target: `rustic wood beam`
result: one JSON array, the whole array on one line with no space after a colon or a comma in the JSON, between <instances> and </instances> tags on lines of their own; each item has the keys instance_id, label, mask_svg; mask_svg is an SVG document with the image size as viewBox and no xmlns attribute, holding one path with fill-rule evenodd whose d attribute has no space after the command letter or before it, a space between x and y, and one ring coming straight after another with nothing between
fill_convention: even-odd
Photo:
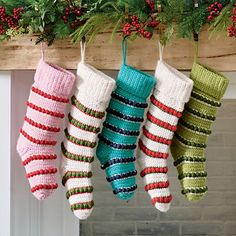
<instances>
[{"instance_id":1,"label":"rustic wood beam","mask_svg":"<svg viewBox=\"0 0 236 236\"><path fill-rule=\"evenodd\" d=\"M26 70L35 69L40 56L40 45L35 46L35 37L24 36L0 43L0 70ZM199 41L199 61L215 68L220 71L236 71L236 43L235 39L224 37L226 38L221 37L217 39L208 40L208 31L204 31L200 34ZM97 37L96 41L92 44L88 45L86 53L86 61L91 64L100 69L109 70L115 70L119 69L121 62L121 42L122 36L118 35L111 43L110 33L103 33ZM154 70L158 58L157 37L153 37L155 38L149 41L145 39L137 39L136 41L129 44L128 51L127 63L140 69L145 70ZM80 49L78 44L71 44L70 40L57 40L54 45L46 49L46 60L53 63L56 63L68 69L75 69L78 61L80 60ZM183 39L179 40L176 40L166 47L164 54L164 59L173 66L181 70L190 70L193 61L194 49L193 42Z\"/></svg>"}]
</instances>

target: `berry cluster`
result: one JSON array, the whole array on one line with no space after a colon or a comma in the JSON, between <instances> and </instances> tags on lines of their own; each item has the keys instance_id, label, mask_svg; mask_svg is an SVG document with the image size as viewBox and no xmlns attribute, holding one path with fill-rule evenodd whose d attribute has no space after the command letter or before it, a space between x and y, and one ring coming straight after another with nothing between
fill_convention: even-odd
<instances>
[{"instance_id":1,"label":"berry cluster","mask_svg":"<svg viewBox=\"0 0 236 236\"><path fill-rule=\"evenodd\" d=\"M5 31L2 24L0 24L0 35L2 35L6 32Z\"/></svg>"},{"instance_id":2,"label":"berry cluster","mask_svg":"<svg viewBox=\"0 0 236 236\"><path fill-rule=\"evenodd\" d=\"M228 26L228 36L231 37L236 37L236 4L234 4L234 9L233 7L232 15L231 20L232 18L232 24Z\"/></svg>"},{"instance_id":3,"label":"berry cluster","mask_svg":"<svg viewBox=\"0 0 236 236\"><path fill-rule=\"evenodd\" d=\"M80 20L80 16L81 17L83 13L83 9L74 5L68 4L64 11L64 15L62 16L62 20L63 20L65 24L69 24L71 29L75 29L78 25L79 26L83 24L83 21Z\"/></svg>"},{"instance_id":4,"label":"berry cluster","mask_svg":"<svg viewBox=\"0 0 236 236\"><path fill-rule=\"evenodd\" d=\"M150 8L153 13L155 10L155 1L153 0L146 0L146 2Z\"/></svg>"},{"instance_id":5,"label":"berry cluster","mask_svg":"<svg viewBox=\"0 0 236 236\"><path fill-rule=\"evenodd\" d=\"M23 7L17 8L15 8L14 7L12 16L6 14L6 8L2 6L0 6L0 35L2 35L7 31L5 30L9 28L13 28L17 27L19 21L23 12Z\"/></svg>"},{"instance_id":6,"label":"berry cluster","mask_svg":"<svg viewBox=\"0 0 236 236\"><path fill-rule=\"evenodd\" d=\"M208 15L208 20L211 21L216 17L219 16L219 15L223 8L224 7L223 4L219 2L216 2L212 4L208 7L209 17Z\"/></svg>"},{"instance_id":7,"label":"berry cluster","mask_svg":"<svg viewBox=\"0 0 236 236\"><path fill-rule=\"evenodd\" d=\"M13 11L13 19L17 20L18 22L20 20L21 16L21 15L23 12L23 7L19 7L21 8L14 8Z\"/></svg>"},{"instance_id":8,"label":"berry cluster","mask_svg":"<svg viewBox=\"0 0 236 236\"><path fill-rule=\"evenodd\" d=\"M133 33L132 32L137 34L147 39L151 39L151 38L153 34L152 32L154 28L156 28L159 24L160 23L156 20L152 18L147 21L148 22L143 23L139 20L138 16L134 15L132 15L132 16L128 18L128 22L124 24L123 30L124 36L129 36Z\"/></svg>"}]
</instances>

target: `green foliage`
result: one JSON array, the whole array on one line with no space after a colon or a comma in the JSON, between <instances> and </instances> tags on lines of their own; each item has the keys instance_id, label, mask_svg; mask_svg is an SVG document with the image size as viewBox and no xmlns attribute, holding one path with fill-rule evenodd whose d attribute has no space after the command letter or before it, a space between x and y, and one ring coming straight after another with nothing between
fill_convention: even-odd
<instances>
[{"instance_id":1,"label":"green foliage","mask_svg":"<svg viewBox=\"0 0 236 236\"><path fill-rule=\"evenodd\" d=\"M221 14L217 17L213 23L210 28L211 34L211 36L216 35L220 35L218 34L224 33L224 35L227 30L227 28L231 23L231 19L233 4L229 4L222 10Z\"/></svg>"},{"instance_id":2,"label":"green foliage","mask_svg":"<svg viewBox=\"0 0 236 236\"><path fill-rule=\"evenodd\" d=\"M0 35L0 41L4 40L19 34L40 34L36 42L46 41L51 45L55 38L64 38L71 37L73 42L79 42L84 36L90 42L94 41L95 37L100 33L107 31L111 31L112 39L116 33L120 32L122 28L127 21L127 16L137 15L142 24L145 24L150 18L159 21L164 28L161 32L160 39L162 44L166 44L176 36L182 38L188 38L192 39L194 32L199 33L204 25L208 23L207 18L209 14L207 9L209 5L215 2L215 0L198 0L199 6L196 7L193 0L154 0L155 10L153 13L145 0L113 0L109 1L105 0L15 0L0 0L0 6L5 6L8 14L12 14L14 8L24 7L24 12L17 28L6 30L5 34ZM229 24L234 1L236 0L217 0L225 6L220 14L212 23L210 28L213 34L226 31ZM68 1L73 6L80 6L84 9L82 15L78 18L84 25L79 25L75 28L71 28L70 25L65 23L62 19L65 10L68 5ZM136 39L140 34L136 33L130 35L130 40ZM161 3L161 12L156 11ZM147 28L154 33L154 28Z\"/></svg>"},{"instance_id":3,"label":"green foliage","mask_svg":"<svg viewBox=\"0 0 236 236\"><path fill-rule=\"evenodd\" d=\"M197 8L191 7L187 7L183 14L178 23L178 34L177 36L181 38L192 38L194 32L195 33L199 33L206 22L208 13L207 8L208 7L204 4L202 5L201 5Z\"/></svg>"},{"instance_id":4,"label":"green foliage","mask_svg":"<svg viewBox=\"0 0 236 236\"><path fill-rule=\"evenodd\" d=\"M120 6L115 2L117 1L109 1L109 2L102 0L98 1L94 2L96 3L89 3L87 6L89 10L81 17L81 20L85 20L85 24L77 29L75 31L71 36L73 42L79 42L84 37L90 42L94 41L95 38L98 34L109 30L112 31L112 37L113 37L116 31L121 27L121 23L123 22L124 16L123 11L122 11Z\"/></svg>"},{"instance_id":5,"label":"green foliage","mask_svg":"<svg viewBox=\"0 0 236 236\"><path fill-rule=\"evenodd\" d=\"M61 20L60 16L61 17L63 9L63 5L60 1L56 0L46 0L48 1L42 0L30 0L30 4L27 10L23 16L21 21L20 22L20 26L27 28L30 32L35 33L41 33L40 37L38 38L37 42L46 41L50 42L51 43L56 36L54 30L59 30L56 26Z\"/></svg>"},{"instance_id":6,"label":"green foliage","mask_svg":"<svg viewBox=\"0 0 236 236\"><path fill-rule=\"evenodd\" d=\"M7 11L6 12L7 14L11 14L12 13L14 8L22 7L22 6L26 7L30 5L30 0L16 0L18 1L14 0L0 0L0 6L6 7Z\"/></svg>"},{"instance_id":7,"label":"green foliage","mask_svg":"<svg viewBox=\"0 0 236 236\"><path fill-rule=\"evenodd\" d=\"M104 12L90 17L83 26L79 28L72 34L72 38L73 42L79 42L84 37L85 37L90 40L87 40L90 42L94 40L96 35L100 33L104 32L110 29L115 25L115 29L119 28L120 24L121 20L122 22L123 15L118 12L110 13L106 13Z\"/></svg>"}]
</instances>

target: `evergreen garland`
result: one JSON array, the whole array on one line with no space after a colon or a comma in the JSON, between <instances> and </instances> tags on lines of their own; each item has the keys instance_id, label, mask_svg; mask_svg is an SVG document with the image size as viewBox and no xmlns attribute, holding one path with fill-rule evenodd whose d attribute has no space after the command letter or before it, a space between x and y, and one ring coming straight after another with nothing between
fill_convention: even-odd
<instances>
[{"instance_id":1,"label":"evergreen garland","mask_svg":"<svg viewBox=\"0 0 236 236\"><path fill-rule=\"evenodd\" d=\"M214 33L227 32L228 36L232 37L236 37L236 0L202 0L112 0L110 1L102 0L19 0L0 0L0 40L6 40L16 35L27 34L39 34L36 44L45 40L50 46L56 38L66 38L71 37L73 42L79 42L84 36L89 41L93 41L98 34L104 32L110 32L113 38L115 33L123 31L123 35L131 40L141 37L149 39L156 33L160 34L161 43L165 44L174 37L185 38L192 38L194 33L199 33L204 25L210 24L210 30Z\"/></svg>"}]
</instances>

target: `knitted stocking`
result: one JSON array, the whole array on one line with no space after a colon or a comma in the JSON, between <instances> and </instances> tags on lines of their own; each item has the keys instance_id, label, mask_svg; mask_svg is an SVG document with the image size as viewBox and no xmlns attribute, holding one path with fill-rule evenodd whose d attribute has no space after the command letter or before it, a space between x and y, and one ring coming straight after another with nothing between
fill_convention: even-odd
<instances>
[{"instance_id":1,"label":"knitted stocking","mask_svg":"<svg viewBox=\"0 0 236 236\"><path fill-rule=\"evenodd\" d=\"M143 122L144 110L147 106L146 100L150 93L153 87L155 82L154 78L132 67L126 65L124 61L119 73L117 81L117 89L113 92L111 101L107 110L108 114L104 126L102 133L100 136L99 144L97 150L97 156L100 161L102 169L106 169L107 181L112 184L113 193L123 200L127 200L132 197L137 186L136 185L135 175L137 174L134 163L135 160L134 155L134 150L136 147L136 140L139 133L141 122Z\"/></svg>"},{"instance_id":2,"label":"knitted stocking","mask_svg":"<svg viewBox=\"0 0 236 236\"><path fill-rule=\"evenodd\" d=\"M212 131L210 130L212 123L215 119L217 109L220 105L220 100L224 94L228 84L228 79L222 75L200 64L194 63L190 76L194 83L194 88L189 102L186 106L182 118L179 120L178 129L175 135L171 146L171 150L174 160L174 164L177 168L182 188L182 193L186 196L188 200L193 201L200 200L207 191L206 182L205 159L204 154L208 137Z\"/></svg>"},{"instance_id":3,"label":"knitted stocking","mask_svg":"<svg viewBox=\"0 0 236 236\"><path fill-rule=\"evenodd\" d=\"M164 62L160 60L157 66L155 75L158 80L151 98L151 102L147 116L147 120L143 128L143 132L139 141L139 147L137 151L138 161L141 168L141 177L143 177L145 185L145 189L151 197L153 205L162 212L166 212L169 208L172 197L169 190L169 183L167 173L168 170L166 161L169 155L169 146L172 140L174 132L177 128L177 123L180 116L181 118L184 105L189 99L193 84L189 78Z\"/></svg>"},{"instance_id":4,"label":"knitted stocking","mask_svg":"<svg viewBox=\"0 0 236 236\"><path fill-rule=\"evenodd\" d=\"M57 157L54 148L56 141L57 134L60 130L61 121L64 117L65 107L68 102L68 97L72 88L74 80L74 75L67 71L54 65L48 64L41 60L40 61L36 71L34 84L33 84L27 104L27 112L25 117L23 127L20 132L20 136L17 145L17 150L22 159L23 164L25 167L28 179L31 187L31 191L37 199L42 200L49 196L57 188L56 177L57 168L55 166L55 160Z\"/></svg>"},{"instance_id":5,"label":"knitted stocking","mask_svg":"<svg viewBox=\"0 0 236 236\"><path fill-rule=\"evenodd\" d=\"M68 115L69 124L65 132L65 139L62 145L62 155L61 172L63 177L62 182L68 190L66 196L70 203L71 209L79 219L86 219L91 214L94 203L93 200L93 187L91 181L92 172L91 165L94 159L95 149L97 137L102 123L102 119L105 115L105 109L107 108L110 97L115 85L115 81L101 72L90 66L81 62L78 66L77 76L78 75L76 91L71 100L72 107L70 112Z\"/></svg>"}]
</instances>

